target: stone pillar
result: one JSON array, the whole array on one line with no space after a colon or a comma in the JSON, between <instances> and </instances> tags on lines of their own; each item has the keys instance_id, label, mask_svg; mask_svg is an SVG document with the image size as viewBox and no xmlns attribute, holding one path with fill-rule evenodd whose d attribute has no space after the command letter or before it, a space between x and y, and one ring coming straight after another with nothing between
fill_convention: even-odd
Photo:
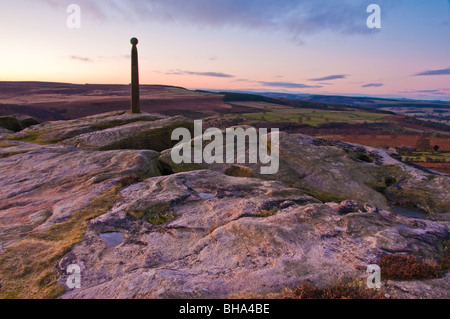
<instances>
[{"instance_id":1,"label":"stone pillar","mask_svg":"<svg viewBox=\"0 0 450 319\"><path fill-rule=\"evenodd\" d=\"M138 59L138 53L137 49L138 39L133 37L130 42L132 43L131 61L131 113L140 113L140 105L139 86L139 82Z\"/></svg>"}]
</instances>

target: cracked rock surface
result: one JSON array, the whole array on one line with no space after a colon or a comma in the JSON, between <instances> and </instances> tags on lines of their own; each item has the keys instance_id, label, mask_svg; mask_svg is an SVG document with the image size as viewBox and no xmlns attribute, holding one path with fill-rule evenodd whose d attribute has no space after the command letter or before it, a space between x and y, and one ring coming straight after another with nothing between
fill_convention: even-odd
<instances>
[{"instance_id":1,"label":"cracked rock surface","mask_svg":"<svg viewBox=\"0 0 450 319\"><path fill-rule=\"evenodd\" d=\"M67 292L61 298L186 298L224 298L235 294L267 293L300 283L331 284L338 278L349 277L364 278L367 265L377 262L382 255L388 253L413 253L429 256L436 254L436 244L448 238L450 228L437 222L405 218L382 210L373 213L356 211L342 215L338 204L324 204L294 188L289 188L278 182L232 177L208 170L204 170L163 177L154 177L133 185L120 192L120 198L109 212L91 221L83 242L75 246L60 264L61 270L74 263L82 266L83 288ZM162 225L154 225L142 218L135 218L128 213L138 211L154 214L170 212L175 217ZM125 242L114 248L108 247L98 234L113 231L125 234ZM272 211L269 217L260 217L260 211ZM198 195L206 192L215 196L205 199ZM63 275L61 283L67 279ZM160 212L155 207L163 208Z\"/></svg>"},{"instance_id":2,"label":"cracked rock surface","mask_svg":"<svg viewBox=\"0 0 450 319\"><path fill-rule=\"evenodd\" d=\"M169 133L174 127L191 125L184 118L145 114L132 115L126 112L113 112L75 120L41 123L16 133L0 130L0 262L5 249L12 249L31 236L47 231L89 206L96 198L115 185L121 185L106 213L88 221L85 231L80 229L80 238L63 257L48 267L57 271L57 282L65 286L67 265L78 264L82 272L81 289L67 289L60 298L225 298L237 295L264 295L306 283L326 287L346 278L367 278L367 265L379 263L382 256L389 254L411 255L434 260L441 253L440 247L450 239L450 176L411 167L392 158L386 151L358 145L315 138L299 134L280 133L280 171L274 175L259 175L259 164L176 164L171 161L170 152L173 145ZM449 298L449 274L441 278L409 282L387 281L384 287L391 296L401 298ZM415 214L395 213L398 207ZM0 267L0 294L3 277ZM113 238L114 244L109 243L103 238Z\"/></svg>"}]
</instances>

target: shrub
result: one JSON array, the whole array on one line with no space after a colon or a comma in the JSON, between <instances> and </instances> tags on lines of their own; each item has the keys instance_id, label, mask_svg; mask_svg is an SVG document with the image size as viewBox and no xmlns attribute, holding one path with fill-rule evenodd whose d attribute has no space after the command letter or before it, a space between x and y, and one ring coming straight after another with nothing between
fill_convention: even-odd
<instances>
[{"instance_id":1,"label":"shrub","mask_svg":"<svg viewBox=\"0 0 450 319\"><path fill-rule=\"evenodd\" d=\"M431 148L430 140L427 138L423 136L417 140L416 145L415 145L418 150L427 151L431 150L432 146Z\"/></svg>"},{"instance_id":2,"label":"shrub","mask_svg":"<svg viewBox=\"0 0 450 319\"><path fill-rule=\"evenodd\" d=\"M386 280L390 279L397 280L406 280L427 279L439 277L441 274L440 265L436 262L432 260L427 260L419 261L416 257L409 255L386 255L381 258L380 265L382 272L382 278Z\"/></svg>"},{"instance_id":3,"label":"shrub","mask_svg":"<svg viewBox=\"0 0 450 319\"><path fill-rule=\"evenodd\" d=\"M305 284L293 289L285 289L281 297L283 299L385 299L384 294L380 290L370 289L364 286L364 282L342 282L329 287L319 288L313 286L309 284Z\"/></svg>"}]
</instances>

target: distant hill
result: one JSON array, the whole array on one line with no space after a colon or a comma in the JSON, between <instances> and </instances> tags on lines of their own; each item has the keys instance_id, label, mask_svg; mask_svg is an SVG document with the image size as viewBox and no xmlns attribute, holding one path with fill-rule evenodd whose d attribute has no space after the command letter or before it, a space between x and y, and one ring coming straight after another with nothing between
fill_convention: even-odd
<instances>
[{"instance_id":1,"label":"distant hill","mask_svg":"<svg viewBox=\"0 0 450 319\"><path fill-rule=\"evenodd\" d=\"M241 91L210 91L198 90L194 91L179 87L162 85L141 85L141 106L143 111L161 113L167 115L175 115L179 114L193 118L205 117L219 114L255 112L255 108L242 102L264 103L280 105L296 108L304 108L335 111L352 111L359 109L379 113L391 114L395 113L422 120L432 121L439 124L450 125L450 102L442 102L386 99L366 97L334 96L264 92L260 93ZM54 120L67 120L111 111L128 110L130 101L130 85L92 84L79 84L44 82L0 82L0 115L19 114L31 116L41 121Z\"/></svg>"},{"instance_id":2,"label":"distant hill","mask_svg":"<svg viewBox=\"0 0 450 319\"><path fill-rule=\"evenodd\" d=\"M141 111L148 113L157 113L168 116L181 115L190 119L203 119L206 127L224 128L243 124L261 128L277 128L284 132L311 135L377 147L397 147L404 159L446 173L450 173L450 103L441 102L386 99L362 97L328 96L268 92L264 93L219 91L190 90L180 87L160 85L141 85ZM30 116L41 122L60 120L71 120L108 112L125 111L130 108L130 85L47 83L49 82L0 82L0 116L13 114ZM438 146L439 152L427 150L412 151L423 137L428 137L430 147Z\"/></svg>"},{"instance_id":3,"label":"distant hill","mask_svg":"<svg viewBox=\"0 0 450 319\"><path fill-rule=\"evenodd\" d=\"M306 97L302 97L302 100L314 102L340 104L352 106L375 108L398 107L416 107L420 106L422 108L435 108L450 109L450 102L436 101L422 101L418 100L396 99L388 99L365 97L336 96L315 95L310 95Z\"/></svg>"},{"instance_id":4,"label":"distant hill","mask_svg":"<svg viewBox=\"0 0 450 319\"><path fill-rule=\"evenodd\" d=\"M82 84L55 83L43 82L0 82L0 115L21 114L31 116L41 121L56 120L67 120L113 111L128 110L130 103L130 85ZM223 101L223 95L207 92L195 92L180 87L159 85L140 85L141 111L171 115L181 114L194 117L208 115L210 110L224 110L231 107Z\"/></svg>"}]
</instances>

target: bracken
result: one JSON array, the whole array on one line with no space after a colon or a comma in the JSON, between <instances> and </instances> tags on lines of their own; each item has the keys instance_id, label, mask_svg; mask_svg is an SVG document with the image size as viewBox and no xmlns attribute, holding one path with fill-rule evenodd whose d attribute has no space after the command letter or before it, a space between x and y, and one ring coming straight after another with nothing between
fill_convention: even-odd
<instances>
[{"instance_id":1,"label":"bracken","mask_svg":"<svg viewBox=\"0 0 450 319\"><path fill-rule=\"evenodd\" d=\"M432 260L427 260L419 261L415 256L407 255L386 255L381 258L380 265L382 275L382 279L386 280L390 279L395 280L406 280L427 279L439 277L441 273L440 267L438 263Z\"/></svg>"}]
</instances>

